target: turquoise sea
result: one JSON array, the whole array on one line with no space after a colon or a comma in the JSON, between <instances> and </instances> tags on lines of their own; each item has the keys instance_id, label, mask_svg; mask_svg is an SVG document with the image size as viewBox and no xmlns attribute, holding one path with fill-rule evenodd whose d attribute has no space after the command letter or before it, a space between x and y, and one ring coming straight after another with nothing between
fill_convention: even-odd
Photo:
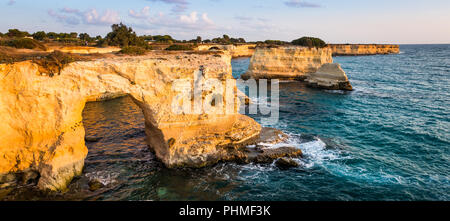
<instances>
[{"instance_id":1,"label":"turquoise sea","mask_svg":"<svg viewBox=\"0 0 450 221\"><path fill-rule=\"evenodd\" d=\"M298 160L301 166L288 170L280 170L272 165L240 165L232 163L223 163L210 168L174 170L164 168L148 149L145 143L144 123L141 111L127 97L105 102L88 103L84 111L84 123L89 136L103 137L98 143L87 143L89 153L83 175L70 184L69 192L44 194L29 189L13 191L9 199L122 200L297 200L303 201L336 200L402 200L450 200L450 45L401 45L401 54L333 58L346 71L355 91L347 92L311 89L298 82L280 82L280 121L274 125L263 125L280 129L291 136L288 143L302 149L305 157ZM233 76L238 77L248 69L249 58L233 60ZM87 182L92 178L101 180L107 187L93 192L89 190ZM251 116L258 120L259 116Z\"/></svg>"}]
</instances>

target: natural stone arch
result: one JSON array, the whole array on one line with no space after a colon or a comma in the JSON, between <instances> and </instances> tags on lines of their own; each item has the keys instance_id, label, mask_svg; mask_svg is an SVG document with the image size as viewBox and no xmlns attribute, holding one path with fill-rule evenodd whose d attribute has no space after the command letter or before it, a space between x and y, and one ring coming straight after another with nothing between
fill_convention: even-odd
<instances>
[{"instance_id":1,"label":"natural stone arch","mask_svg":"<svg viewBox=\"0 0 450 221\"><path fill-rule=\"evenodd\" d=\"M181 58L175 54L160 54L151 56L118 58L72 63L63 69L60 74L53 77L43 75L36 64L29 62L0 65L0 120L3 124L0 128L0 176L10 173L29 171L35 171L40 174L38 186L41 188L55 190L64 189L73 177L81 173L87 152L84 139L85 133L82 123L82 112L86 102L118 96L130 95L135 103L142 109L145 119L147 142L153 149L160 160L170 167L185 166L201 166L232 158L229 153L231 147L239 147L258 137L261 128L255 121L248 117L236 113L227 115L209 114L173 115L170 106L176 92L171 90L172 82L176 79L192 79L194 74L203 74L207 77L223 79L231 78L230 55L206 54L200 55L192 53ZM200 66L204 66L204 72L199 72Z\"/></svg>"}]
</instances>

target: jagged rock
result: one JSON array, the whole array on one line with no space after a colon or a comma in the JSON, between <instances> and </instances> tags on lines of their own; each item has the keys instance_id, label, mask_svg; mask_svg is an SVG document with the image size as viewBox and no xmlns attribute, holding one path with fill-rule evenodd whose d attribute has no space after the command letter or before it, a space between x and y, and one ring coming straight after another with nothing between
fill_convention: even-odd
<instances>
[{"instance_id":1,"label":"jagged rock","mask_svg":"<svg viewBox=\"0 0 450 221\"><path fill-rule=\"evenodd\" d=\"M288 138L288 136L280 130L272 128L271 128L266 127L262 128L259 138L256 143L273 144L280 143L286 141Z\"/></svg>"},{"instance_id":2,"label":"jagged rock","mask_svg":"<svg viewBox=\"0 0 450 221\"><path fill-rule=\"evenodd\" d=\"M276 166L281 169L288 169L293 167L297 167L300 165L297 162L292 159L283 157L283 158L278 159L275 163Z\"/></svg>"},{"instance_id":3,"label":"jagged rock","mask_svg":"<svg viewBox=\"0 0 450 221\"><path fill-rule=\"evenodd\" d=\"M321 66L317 72L308 75L307 79L305 80L310 87L327 89L334 90L344 90L349 91L353 90L347 76L339 64L335 63L325 64Z\"/></svg>"},{"instance_id":4,"label":"jagged rock","mask_svg":"<svg viewBox=\"0 0 450 221\"><path fill-rule=\"evenodd\" d=\"M280 47L258 47L251 59L248 72L240 77L245 80L252 78L255 79L269 79L292 80L304 80L308 73L316 72L324 63L332 63L333 61L330 48L312 48L296 46Z\"/></svg>"},{"instance_id":5,"label":"jagged rock","mask_svg":"<svg viewBox=\"0 0 450 221\"><path fill-rule=\"evenodd\" d=\"M90 180L88 184L89 186L89 190L94 192L95 191L96 191L106 186L98 180L97 179L93 179L91 180Z\"/></svg>"},{"instance_id":6,"label":"jagged rock","mask_svg":"<svg viewBox=\"0 0 450 221\"><path fill-rule=\"evenodd\" d=\"M250 162L261 163L261 164L270 163L279 158L286 157L290 157L292 158L297 157L301 157L303 152L299 149L295 147L290 146L286 146L284 147L274 148L262 149L262 152L257 154L251 155L249 157Z\"/></svg>"}]
</instances>

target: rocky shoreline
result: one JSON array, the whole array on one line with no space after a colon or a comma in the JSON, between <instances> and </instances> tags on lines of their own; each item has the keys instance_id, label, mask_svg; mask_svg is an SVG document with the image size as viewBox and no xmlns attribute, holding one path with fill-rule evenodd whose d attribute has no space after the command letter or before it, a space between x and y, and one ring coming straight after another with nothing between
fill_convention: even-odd
<instances>
[{"instance_id":1,"label":"rocky shoreline","mask_svg":"<svg viewBox=\"0 0 450 221\"><path fill-rule=\"evenodd\" d=\"M184 52L164 53L156 52L142 56L130 56L110 57L69 63L58 74L50 75L39 65L30 61L26 61L9 64L0 64L0 119L3 123L0 129L0 185L4 187L17 183L35 183L41 189L64 190L73 178L81 174L87 154L86 141L95 142L95 138L86 138L81 114L86 102L104 100L126 95L130 96L144 113L146 138L147 143L158 159L168 168L186 167L203 167L225 161L236 161L246 163L257 162L262 163L282 157L296 157L301 155L301 151L292 147L275 150L248 149L247 145L256 145L267 131L251 118L238 113L240 102L240 94L235 94L234 113L224 115L221 106L214 106L209 114L183 114L179 115L172 113L171 106L178 93L172 89L174 81L178 79L187 79L193 83L195 76L224 80L231 79L231 57L229 53L217 52ZM210 102L211 96L206 96L211 92L201 95L202 102ZM285 137L279 133L271 132L278 137Z\"/></svg>"}]
</instances>

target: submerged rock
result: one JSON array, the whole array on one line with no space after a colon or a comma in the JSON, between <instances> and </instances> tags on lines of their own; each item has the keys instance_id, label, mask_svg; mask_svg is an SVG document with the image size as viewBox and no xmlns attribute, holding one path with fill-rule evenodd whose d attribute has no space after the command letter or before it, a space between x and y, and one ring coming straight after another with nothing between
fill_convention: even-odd
<instances>
[{"instance_id":1,"label":"submerged rock","mask_svg":"<svg viewBox=\"0 0 450 221\"><path fill-rule=\"evenodd\" d=\"M305 80L310 87L327 89L334 90L345 90L349 91L353 90L347 76L339 64L335 63L328 64L324 64L319 68L317 72L308 75L307 79Z\"/></svg>"},{"instance_id":2,"label":"submerged rock","mask_svg":"<svg viewBox=\"0 0 450 221\"><path fill-rule=\"evenodd\" d=\"M93 179L91 180L90 180L88 184L89 186L89 190L94 192L95 191L96 191L106 186L98 180L97 179Z\"/></svg>"},{"instance_id":3,"label":"submerged rock","mask_svg":"<svg viewBox=\"0 0 450 221\"><path fill-rule=\"evenodd\" d=\"M288 169L293 167L297 167L300 165L297 162L292 159L283 157L283 158L278 159L275 163L276 166L281 169Z\"/></svg>"},{"instance_id":4,"label":"submerged rock","mask_svg":"<svg viewBox=\"0 0 450 221\"><path fill-rule=\"evenodd\" d=\"M94 143L99 141L103 138L102 137L98 137L86 136L85 139L86 142L89 142Z\"/></svg>"},{"instance_id":5,"label":"submerged rock","mask_svg":"<svg viewBox=\"0 0 450 221\"><path fill-rule=\"evenodd\" d=\"M249 154L249 161L252 162L262 164L269 164L276 160L280 158L286 157L290 157L292 158L297 157L301 157L303 152L299 149L295 147L287 146L283 146L285 147L273 148L268 148L264 149L260 152L253 153Z\"/></svg>"}]
</instances>

